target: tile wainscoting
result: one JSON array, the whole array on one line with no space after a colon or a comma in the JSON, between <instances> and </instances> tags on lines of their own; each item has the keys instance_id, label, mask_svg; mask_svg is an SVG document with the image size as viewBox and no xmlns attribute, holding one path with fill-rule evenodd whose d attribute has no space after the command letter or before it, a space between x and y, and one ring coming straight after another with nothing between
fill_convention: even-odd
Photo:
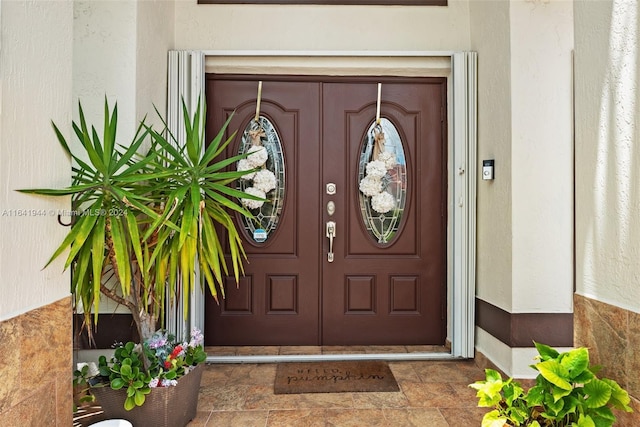
<instances>
[{"instance_id":1,"label":"tile wainscoting","mask_svg":"<svg viewBox=\"0 0 640 427\"><path fill-rule=\"evenodd\" d=\"M574 299L574 333L575 347L585 346L589 349L591 364L604 366L599 376L615 379L632 397L633 414L626 414L619 411L615 412L618 419L616 426L640 426L640 373L640 314L575 294Z\"/></svg>"},{"instance_id":2,"label":"tile wainscoting","mask_svg":"<svg viewBox=\"0 0 640 427\"><path fill-rule=\"evenodd\" d=\"M34 426L41 425L72 426L72 309L71 296L50 304L33 310L13 318L0 322L0 380L0 416L3 425L16 426Z\"/></svg>"}]
</instances>

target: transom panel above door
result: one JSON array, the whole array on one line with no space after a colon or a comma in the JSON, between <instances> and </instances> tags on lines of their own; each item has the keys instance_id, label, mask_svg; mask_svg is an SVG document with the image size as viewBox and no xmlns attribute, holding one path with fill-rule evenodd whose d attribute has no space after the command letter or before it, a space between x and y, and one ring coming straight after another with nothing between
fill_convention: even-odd
<instances>
[{"instance_id":1,"label":"transom panel above door","mask_svg":"<svg viewBox=\"0 0 640 427\"><path fill-rule=\"evenodd\" d=\"M267 203L275 203L274 192L281 191L277 201L281 206L273 227L249 226L237 217L248 259L243 277L237 287L234 279L227 280L226 297L219 305L207 298L205 340L208 345L341 345L444 344L446 325L446 122L446 80L442 78L393 78L371 79L359 78L253 77L207 75L208 130L210 137L235 110L229 129L239 131L228 151L229 156L247 149L248 134L256 114L258 80L263 80L259 116L263 126L272 127L271 138L280 140L281 154L271 149L265 169L280 165L276 188L266 193ZM260 216L265 208L249 204L254 214ZM377 98L377 82L383 82L379 104ZM268 132L263 132L262 143L270 145Z\"/></svg>"}]
</instances>

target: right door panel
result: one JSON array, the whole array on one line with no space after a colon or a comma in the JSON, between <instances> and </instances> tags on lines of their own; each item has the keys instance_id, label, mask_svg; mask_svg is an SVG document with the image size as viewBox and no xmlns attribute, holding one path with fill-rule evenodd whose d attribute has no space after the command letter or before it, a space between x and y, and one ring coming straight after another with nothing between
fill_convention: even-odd
<instances>
[{"instance_id":1,"label":"right door panel","mask_svg":"<svg viewBox=\"0 0 640 427\"><path fill-rule=\"evenodd\" d=\"M337 207L333 216L324 213L325 221L336 222L333 263L324 256L322 270L322 344L346 345L443 344L445 337L446 295L446 158L444 111L446 95L444 79L417 83L385 83L382 88L380 116L392 123L403 145L406 176L402 178L406 199L397 230L387 242L381 242L370 233L362 213L359 182L362 178L362 162L373 158L362 159L363 147L376 117L377 85L369 83L324 83L323 88L323 182L336 184L336 195L323 194L323 206L332 201ZM373 211L374 215L389 216L393 211L382 214ZM328 252L328 238L323 252ZM387 172L385 184L391 179Z\"/></svg>"}]
</instances>

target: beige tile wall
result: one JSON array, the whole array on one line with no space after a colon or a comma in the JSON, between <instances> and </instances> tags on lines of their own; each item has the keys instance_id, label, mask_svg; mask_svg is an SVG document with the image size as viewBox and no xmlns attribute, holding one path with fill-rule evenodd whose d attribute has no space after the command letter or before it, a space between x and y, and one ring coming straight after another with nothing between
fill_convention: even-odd
<instances>
[{"instance_id":1,"label":"beige tile wall","mask_svg":"<svg viewBox=\"0 0 640 427\"><path fill-rule=\"evenodd\" d=\"M627 414L615 411L618 421L617 426L640 426L640 314L578 295L574 295L574 330L575 346L586 346L589 350L591 364L604 366L599 376L615 379L632 397L633 413Z\"/></svg>"},{"instance_id":2,"label":"beige tile wall","mask_svg":"<svg viewBox=\"0 0 640 427\"><path fill-rule=\"evenodd\" d=\"M69 297L0 323L0 418L2 425L17 426L72 426L72 313L71 298Z\"/></svg>"}]
</instances>

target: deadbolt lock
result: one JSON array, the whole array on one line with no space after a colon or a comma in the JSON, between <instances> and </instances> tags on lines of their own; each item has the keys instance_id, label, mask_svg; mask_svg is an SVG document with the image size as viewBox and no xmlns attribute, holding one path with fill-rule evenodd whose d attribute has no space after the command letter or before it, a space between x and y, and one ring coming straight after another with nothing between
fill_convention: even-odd
<instances>
[{"instance_id":1,"label":"deadbolt lock","mask_svg":"<svg viewBox=\"0 0 640 427\"><path fill-rule=\"evenodd\" d=\"M336 184L334 183L327 183L326 186L326 194L331 195L335 195L336 193Z\"/></svg>"}]
</instances>

